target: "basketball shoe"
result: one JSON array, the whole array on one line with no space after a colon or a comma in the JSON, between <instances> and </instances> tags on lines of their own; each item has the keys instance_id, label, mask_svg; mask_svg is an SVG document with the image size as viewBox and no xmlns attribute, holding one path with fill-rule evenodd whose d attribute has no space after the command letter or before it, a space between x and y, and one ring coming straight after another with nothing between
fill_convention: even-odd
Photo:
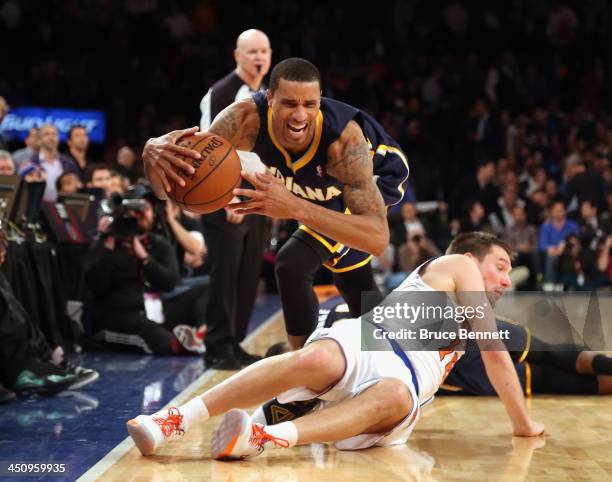
<instances>
[{"instance_id":1,"label":"basketball shoe","mask_svg":"<svg viewBox=\"0 0 612 482\"><path fill-rule=\"evenodd\" d=\"M161 411L151 415L140 415L133 419L127 421L127 431L143 456L153 455L157 448L166 441L184 434L185 428L183 422L183 416L177 407L171 407L166 410Z\"/></svg>"},{"instance_id":2,"label":"basketball shoe","mask_svg":"<svg viewBox=\"0 0 612 482\"><path fill-rule=\"evenodd\" d=\"M264 446L269 442L281 447L285 448L289 446L289 442L283 439L277 438L267 433L263 425L252 421L248 413L240 409L233 409L226 413L221 423L212 435L211 446L211 454L213 459L223 460L244 459L253 457L261 454L264 450Z\"/></svg>"}]
</instances>

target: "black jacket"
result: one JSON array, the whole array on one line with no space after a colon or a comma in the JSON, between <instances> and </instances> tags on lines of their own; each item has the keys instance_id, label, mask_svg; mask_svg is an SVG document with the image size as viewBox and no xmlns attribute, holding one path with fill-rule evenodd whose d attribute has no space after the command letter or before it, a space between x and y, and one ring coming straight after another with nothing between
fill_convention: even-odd
<instances>
[{"instance_id":1,"label":"black jacket","mask_svg":"<svg viewBox=\"0 0 612 482\"><path fill-rule=\"evenodd\" d=\"M93 302L93 319L100 319L113 314L124 313L144 312L144 303L143 296L146 291L150 292L171 291L179 281L179 273L175 254L169 242L164 237L149 233L146 248L149 255L149 261L145 266L123 246L119 246L113 251L106 249L103 238L94 242L89 250L85 264L85 280L94 297Z\"/></svg>"}]
</instances>

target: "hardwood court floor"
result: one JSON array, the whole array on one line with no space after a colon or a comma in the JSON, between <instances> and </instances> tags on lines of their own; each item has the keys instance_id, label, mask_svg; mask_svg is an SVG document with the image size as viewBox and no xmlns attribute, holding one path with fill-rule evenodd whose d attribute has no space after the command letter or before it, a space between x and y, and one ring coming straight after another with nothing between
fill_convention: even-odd
<instances>
[{"instance_id":1,"label":"hardwood court floor","mask_svg":"<svg viewBox=\"0 0 612 482\"><path fill-rule=\"evenodd\" d=\"M110 468L101 474L93 469L84 476L83 480L126 481L266 481L283 482L323 480L327 481L454 480L506 480L511 481L534 480L612 480L612 397L564 397L542 396L528 400L534 419L545 423L547 430L546 437L531 439L512 438L508 419L500 400L489 397L439 397L425 409L408 445L388 448L376 448L354 452L340 452L327 445L320 444L285 450L268 450L261 456L252 460L231 463L211 461L209 457L209 437L220 419L194 426L184 437L163 446L154 457L143 458L134 446L123 455L118 456ZM282 319L280 315L255 336L249 348L261 353L271 344L284 338ZM215 372L200 384L182 395L175 403L183 403L194 395L226 378L229 372Z\"/></svg>"}]
</instances>

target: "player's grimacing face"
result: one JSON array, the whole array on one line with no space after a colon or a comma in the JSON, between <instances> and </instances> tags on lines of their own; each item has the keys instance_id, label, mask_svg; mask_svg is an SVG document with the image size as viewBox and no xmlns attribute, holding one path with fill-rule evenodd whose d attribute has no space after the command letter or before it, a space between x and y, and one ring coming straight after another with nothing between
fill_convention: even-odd
<instances>
[{"instance_id":1,"label":"player's grimacing face","mask_svg":"<svg viewBox=\"0 0 612 482\"><path fill-rule=\"evenodd\" d=\"M316 125L316 118L320 108L321 98L320 85L318 81L308 82L299 82L280 79L278 87L274 92L268 92L268 103L272 110L272 126L275 136L285 149L296 152L303 150L313 141Z\"/></svg>"},{"instance_id":2,"label":"player's grimacing face","mask_svg":"<svg viewBox=\"0 0 612 482\"><path fill-rule=\"evenodd\" d=\"M501 246L493 245L482 261L478 261L479 268L483 277L485 289L489 297L493 297L490 302L495 303L511 285L509 274L512 269L511 260L507 252Z\"/></svg>"}]
</instances>

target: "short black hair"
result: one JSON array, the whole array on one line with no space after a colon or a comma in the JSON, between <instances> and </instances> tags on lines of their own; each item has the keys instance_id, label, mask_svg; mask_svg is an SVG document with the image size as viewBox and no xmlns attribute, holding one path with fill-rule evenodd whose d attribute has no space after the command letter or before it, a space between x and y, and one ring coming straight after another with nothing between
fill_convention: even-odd
<instances>
[{"instance_id":1,"label":"short black hair","mask_svg":"<svg viewBox=\"0 0 612 482\"><path fill-rule=\"evenodd\" d=\"M272 70L270 78L270 89L272 92L277 89L281 78L289 81L304 82L318 82L321 87L321 77L318 69L310 62L301 58L293 57L279 62Z\"/></svg>"},{"instance_id":2,"label":"short black hair","mask_svg":"<svg viewBox=\"0 0 612 482\"><path fill-rule=\"evenodd\" d=\"M69 129L67 135L67 139L71 139L73 131L77 129L84 129L87 133L87 129L84 125L80 124L73 124Z\"/></svg>"},{"instance_id":3,"label":"short black hair","mask_svg":"<svg viewBox=\"0 0 612 482\"><path fill-rule=\"evenodd\" d=\"M78 177L75 173L71 171L69 171L62 173L56 180L55 187L56 185L56 191L58 192L62 192L62 186L63 180L69 176L69 175L73 175Z\"/></svg>"},{"instance_id":4,"label":"short black hair","mask_svg":"<svg viewBox=\"0 0 612 482\"><path fill-rule=\"evenodd\" d=\"M85 182L91 182L93 178L93 175L95 171L103 170L107 170L111 173L111 167L108 165L104 163L98 162L100 163L95 163L89 164L86 168L85 174L84 179L85 177Z\"/></svg>"},{"instance_id":5,"label":"short black hair","mask_svg":"<svg viewBox=\"0 0 612 482\"><path fill-rule=\"evenodd\" d=\"M446 250L446 254L459 254L472 253L480 262L488 254L492 246L498 246L505 250L509 255L510 259L514 259L514 252L510 245L504 241L500 239L494 234L480 231L462 233L455 237Z\"/></svg>"}]
</instances>

